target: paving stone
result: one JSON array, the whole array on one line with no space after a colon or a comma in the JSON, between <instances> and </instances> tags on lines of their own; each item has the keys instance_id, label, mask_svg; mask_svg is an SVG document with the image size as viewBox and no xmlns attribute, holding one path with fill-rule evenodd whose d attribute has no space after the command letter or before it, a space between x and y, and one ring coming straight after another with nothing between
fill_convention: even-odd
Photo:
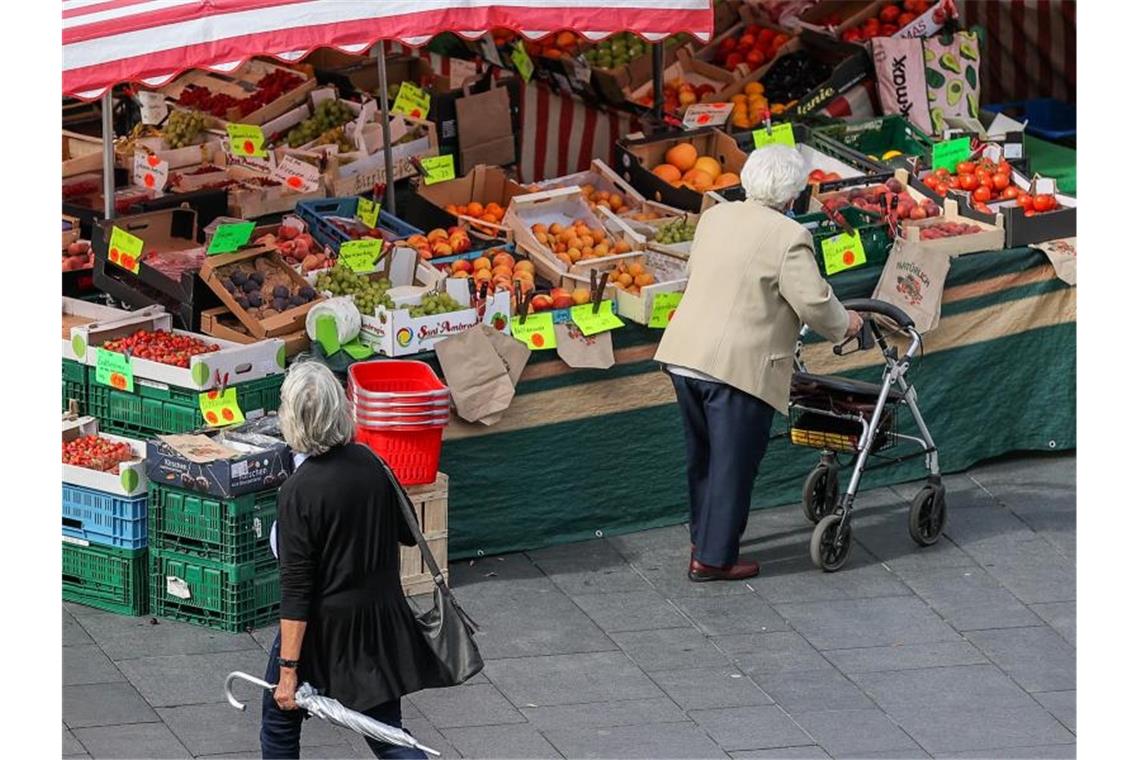
<instances>
[{"instance_id":1,"label":"paving stone","mask_svg":"<svg viewBox=\"0 0 1140 760\"><path fill-rule=\"evenodd\" d=\"M605 540L621 555L628 561L634 564L653 555L666 555L687 558L691 542L688 524L676 525L613 536L608 536Z\"/></svg>"},{"instance_id":2,"label":"paving stone","mask_svg":"<svg viewBox=\"0 0 1140 760\"><path fill-rule=\"evenodd\" d=\"M532 725L541 730L548 728L599 728L656 723L689 722L688 718L671 698L640 699L530 708L524 708L520 711Z\"/></svg>"},{"instance_id":3,"label":"paving stone","mask_svg":"<svg viewBox=\"0 0 1140 760\"><path fill-rule=\"evenodd\" d=\"M651 590L648 582L633 570L622 555L606 540L598 539L548 548L528 553L530 559L561 589L570 595L639 591Z\"/></svg>"},{"instance_id":4,"label":"paving stone","mask_svg":"<svg viewBox=\"0 0 1140 760\"><path fill-rule=\"evenodd\" d=\"M573 601L606 633L629 631L638 631L677 627L686 627L691 624L671 603L655 590L574 596Z\"/></svg>"},{"instance_id":5,"label":"paving stone","mask_svg":"<svg viewBox=\"0 0 1140 760\"><path fill-rule=\"evenodd\" d=\"M642 669L647 672L703 667L720 667L729 665L728 658L714 646L712 642L695 628L688 627L646 631L615 633L610 636L626 654Z\"/></svg>"},{"instance_id":6,"label":"paving stone","mask_svg":"<svg viewBox=\"0 0 1140 760\"><path fill-rule=\"evenodd\" d=\"M425 690L410 695L408 699L437 729L525 722L525 718L492 684L481 685L466 685L452 688Z\"/></svg>"},{"instance_id":7,"label":"paving stone","mask_svg":"<svg viewBox=\"0 0 1140 760\"><path fill-rule=\"evenodd\" d=\"M983 563L984 567L1020 600L1029 605L1048 602L1071 601L1076 599L1075 563L1060 554L1047 542L1039 538L1032 541L1022 542L1011 545L1008 550Z\"/></svg>"},{"instance_id":8,"label":"paving stone","mask_svg":"<svg viewBox=\"0 0 1140 760\"><path fill-rule=\"evenodd\" d=\"M998 628L1015 628L1037 624L1037 616L983 569L975 566L968 568L957 568L910 573L905 582L947 622L959 631Z\"/></svg>"},{"instance_id":9,"label":"paving stone","mask_svg":"<svg viewBox=\"0 0 1140 760\"><path fill-rule=\"evenodd\" d=\"M806 671L832 668L831 664L799 634L791 631L768 633L720 636L713 639L716 646L729 655L740 668L750 674Z\"/></svg>"},{"instance_id":10,"label":"paving stone","mask_svg":"<svg viewBox=\"0 0 1140 760\"><path fill-rule=\"evenodd\" d=\"M1076 477L1076 456L1069 452L1064 454L1040 454L1021 456L980 464L970 469L969 477L990 489L1000 485L1013 485L1033 487L1075 487Z\"/></svg>"},{"instance_id":11,"label":"paving stone","mask_svg":"<svg viewBox=\"0 0 1140 760\"><path fill-rule=\"evenodd\" d=\"M449 563L449 585L456 590L457 595L481 593L508 592L508 589L529 588L542 589L550 584L542 572L530 559L527 555L519 553Z\"/></svg>"},{"instance_id":12,"label":"paving stone","mask_svg":"<svg viewBox=\"0 0 1140 760\"><path fill-rule=\"evenodd\" d=\"M1039 692L1032 695L1035 699L1071 732L1076 733L1076 690L1067 691Z\"/></svg>"},{"instance_id":13,"label":"paving stone","mask_svg":"<svg viewBox=\"0 0 1140 760\"><path fill-rule=\"evenodd\" d=\"M823 652L823 656L844 673L852 673L930 668L960 665L989 664L988 660L979 650L966 640L909 644L875 647L831 650Z\"/></svg>"},{"instance_id":14,"label":"paving stone","mask_svg":"<svg viewBox=\"0 0 1140 760\"><path fill-rule=\"evenodd\" d=\"M727 750L757 749L809 745L816 743L777 705L751 706L688 711L690 717L706 730L719 746Z\"/></svg>"},{"instance_id":15,"label":"paving stone","mask_svg":"<svg viewBox=\"0 0 1140 760\"><path fill-rule=\"evenodd\" d=\"M80 743L72 732L68 729L66 725L61 724L62 728L62 757L83 756L87 756L86 748Z\"/></svg>"},{"instance_id":16,"label":"paving stone","mask_svg":"<svg viewBox=\"0 0 1140 760\"><path fill-rule=\"evenodd\" d=\"M405 718L402 727L423 744L439 752L441 759L458 758L462 757L446 738L427 720L414 720ZM361 757L375 757L361 736L355 737L349 741L357 750Z\"/></svg>"},{"instance_id":17,"label":"paving stone","mask_svg":"<svg viewBox=\"0 0 1140 760\"><path fill-rule=\"evenodd\" d=\"M675 758L685 759L698 758L724 758L728 756L709 737L705 731L693 724L662 724L604 728L554 728L545 730L543 735L567 758L616 758L664 760Z\"/></svg>"},{"instance_id":18,"label":"paving stone","mask_svg":"<svg viewBox=\"0 0 1140 760\"><path fill-rule=\"evenodd\" d=\"M63 651L62 673L64 686L85 684L108 683L126 680L122 674L104 654L98 646L91 645L64 646Z\"/></svg>"},{"instance_id":19,"label":"paving stone","mask_svg":"<svg viewBox=\"0 0 1140 760\"><path fill-rule=\"evenodd\" d=\"M649 675L677 705L686 710L772 704L772 699L755 684L752 679L732 666L711 668L694 668L653 672Z\"/></svg>"},{"instance_id":20,"label":"paving stone","mask_svg":"<svg viewBox=\"0 0 1140 760\"><path fill-rule=\"evenodd\" d=\"M1076 758L1076 744L1060 744L1062 745L1039 746L978 750L950 753L941 753L935 756L941 758L976 758L980 760L1051 760L1055 759L1066 760Z\"/></svg>"},{"instance_id":21,"label":"paving stone","mask_svg":"<svg viewBox=\"0 0 1140 760\"><path fill-rule=\"evenodd\" d=\"M255 630L251 635L256 642L267 652L270 650L278 632L278 624L274 624Z\"/></svg>"},{"instance_id":22,"label":"paving stone","mask_svg":"<svg viewBox=\"0 0 1140 760\"><path fill-rule=\"evenodd\" d=\"M957 640L959 635L928 608L925 603L914 597L883 597L874 599L782 604L775 605L776 611L784 618L815 647L822 650L848 647L871 646L953 640Z\"/></svg>"},{"instance_id":23,"label":"paving stone","mask_svg":"<svg viewBox=\"0 0 1140 760\"><path fill-rule=\"evenodd\" d=\"M796 714L796 721L833 757L861 758L872 752L903 751L913 753L920 750L919 746L884 713L877 709L804 711Z\"/></svg>"},{"instance_id":24,"label":"paving stone","mask_svg":"<svg viewBox=\"0 0 1140 760\"><path fill-rule=\"evenodd\" d=\"M664 693L621 652L593 653L547 656L488 661L485 672L492 683L518 708L589 702L661 697Z\"/></svg>"},{"instance_id":25,"label":"paving stone","mask_svg":"<svg viewBox=\"0 0 1140 760\"><path fill-rule=\"evenodd\" d=\"M851 679L892 716L897 717L896 711L916 710L919 705L931 712L979 709L1023 709L1037 706L1030 696L1003 672L993 665L975 665L893 671L881 671L850 674Z\"/></svg>"},{"instance_id":26,"label":"paving stone","mask_svg":"<svg viewBox=\"0 0 1140 760\"><path fill-rule=\"evenodd\" d=\"M65 607L62 611L62 643L64 647L79 645L91 644L93 641L74 616L66 608Z\"/></svg>"},{"instance_id":27,"label":"paving stone","mask_svg":"<svg viewBox=\"0 0 1140 760\"><path fill-rule=\"evenodd\" d=\"M464 757L510 758L560 758L558 751L531 725L518 725L445 729L441 732Z\"/></svg>"},{"instance_id":28,"label":"paving stone","mask_svg":"<svg viewBox=\"0 0 1140 760\"><path fill-rule=\"evenodd\" d=\"M140 724L96 727L76 729L76 735L94 758L116 758L124 760L159 758L190 758L191 754L166 725L159 723L144 723Z\"/></svg>"},{"instance_id":29,"label":"paving stone","mask_svg":"<svg viewBox=\"0 0 1140 760\"><path fill-rule=\"evenodd\" d=\"M195 756L260 750L261 707L260 696L251 690L242 693L248 696L246 711L236 710L226 702L157 708L159 716L187 749ZM303 724L301 742L303 748L346 744L352 732L320 719L308 719Z\"/></svg>"},{"instance_id":30,"label":"paving stone","mask_svg":"<svg viewBox=\"0 0 1140 760\"><path fill-rule=\"evenodd\" d=\"M1072 601L1066 602L1055 602L1030 605L1031 609L1063 637L1070 645L1076 646L1076 603Z\"/></svg>"},{"instance_id":31,"label":"paving stone","mask_svg":"<svg viewBox=\"0 0 1140 760\"><path fill-rule=\"evenodd\" d=\"M884 567L882 563L857 544L853 550L851 558L841 573L823 573L809 560L807 540L795 547L794 555L784 560L766 564L761 569L761 575L752 581L756 590L769 604L850 599L860 599L887 596L913 595L896 574Z\"/></svg>"},{"instance_id":32,"label":"paving stone","mask_svg":"<svg viewBox=\"0 0 1140 760\"><path fill-rule=\"evenodd\" d=\"M259 676L265 672L267 656L259 646L251 650L205 654L157 656L123 660L118 663L120 669L151 705L158 707L217 702L224 699L223 687L225 674L234 671L241 671Z\"/></svg>"},{"instance_id":33,"label":"paving stone","mask_svg":"<svg viewBox=\"0 0 1140 760\"><path fill-rule=\"evenodd\" d=\"M158 716L134 687L127 683L91 684L63 687L63 721L72 730L84 727L118 725L159 721Z\"/></svg>"},{"instance_id":34,"label":"paving stone","mask_svg":"<svg viewBox=\"0 0 1140 760\"><path fill-rule=\"evenodd\" d=\"M805 711L856 709L871 709L875 706L859 687L836 669L798 672L755 674L752 680L777 703L795 716Z\"/></svg>"},{"instance_id":35,"label":"paving stone","mask_svg":"<svg viewBox=\"0 0 1140 760\"><path fill-rule=\"evenodd\" d=\"M1022 708L986 707L932 709L930 705L912 706L904 710L889 710L891 715L907 733L933 756L953 752L984 749L983 755L990 758L998 756L996 751L1002 748L1023 747L1040 742L1055 745L1074 741L1073 735L1039 705Z\"/></svg>"},{"instance_id":36,"label":"paving stone","mask_svg":"<svg viewBox=\"0 0 1140 760\"><path fill-rule=\"evenodd\" d=\"M830 756L820 746L812 745L772 749L735 751L728 754L735 760L796 760L800 759L811 760L830 760Z\"/></svg>"},{"instance_id":37,"label":"paving stone","mask_svg":"<svg viewBox=\"0 0 1140 760\"><path fill-rule=\"evenodd\" d=\"M103 613L83 616L81 624L112 661L134 658L176 654L188 655L204 653L255 650L261 650L258 642L248 634L230 634L175 621L148 617L130 617ZM149 622L156 619L155 625Z\"/></svg>"},{"instance_id":38,"label":"paving stone","mask_svg":"<svg viewBox=\"0 0 1140 760\"><path fill-rule=\"evenodd\" d=\"M712 636L747 633L762 633L770 631L788 631L787 623L766 603L758 595L753 594L745 596L734 596L682 599L676 603L704 634Z\"/></svg>"},{"instance_id":39,"label":"paving stone","mask_svg":"<svg viewBox=\"0 0 1140 760\"><path fill-rule=\"evenodd\" d=\"M1028 692L1072 690L1076 688L1076 650L1051 628L1047 626L991 630L969 632L965 636Z\"/></svg>"}]
</instances>

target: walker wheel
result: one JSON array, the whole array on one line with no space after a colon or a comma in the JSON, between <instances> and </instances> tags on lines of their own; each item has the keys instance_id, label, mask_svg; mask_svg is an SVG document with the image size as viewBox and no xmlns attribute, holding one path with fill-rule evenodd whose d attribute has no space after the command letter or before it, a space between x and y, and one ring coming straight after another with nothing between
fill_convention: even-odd
<instances>
[{"instance_id":1,"label":"walker wheel","mask_svg":"<svg viewBox=\"0 0 1140 760\"><path fill-rule=\"evenodd\" d=\"M849 522L843 526L842 516L835 514L829 514L821 519L816 526L811 539L810 548L811 559L815 565L826 572L833 572L843 567L850 555L853 543L852 532Z\"/></svg>"},{"instance_id":2,"label":"walker wheel","mask_svg":"<svg viewBox=\"0 0 1140 760\"><path fill-rule=\"evenodd\" d=\"M913 540L921 546L931 546L939 540L946 523L945 491L943 487L929 484L922 488L912 501L909 513L909 531Z\"/></svg>"},{"instance_id":3,"label":"walker wheel","mask_svg":"<svg viewBox=\"0 0 1140 760\"><path fill-rule=\"evenodd\" d=\"M814 524L819 522L825 516L833 512L838 499L839 477L839 467L833 463L820 462L805 479L802 495L802 506L804 514L808 521Z\"/></svg>"}]
</instances>

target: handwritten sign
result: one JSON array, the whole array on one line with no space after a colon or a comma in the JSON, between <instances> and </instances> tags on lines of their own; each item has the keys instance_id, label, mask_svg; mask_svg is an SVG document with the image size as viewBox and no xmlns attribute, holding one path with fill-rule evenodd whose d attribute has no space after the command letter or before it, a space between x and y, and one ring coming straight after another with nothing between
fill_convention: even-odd
<instances>
[{"instance_id":1,"label":"handwritten sign","mask_svg":"<svg viewBox=\"0 0 1140 760\"><path fill-rule=\"evenodd\" d=\"M380 210L380 204L371 200L362 197L358 201L355 217L369 227L376 228Z\"/></svg>"},{"instance_id":2,"label":"handwritten sign","mask_svg":"<svg viewBox=\"0 0 1140 760\"><path fill-rule=\"evenodd\" d=\"M550 312L544 312L528 315L525 323L521 323L519 317L512 317L510 326L512 336L529 347L533 350L545 350L557 348L557 340L554 329L553 316Z\"/></svg>"},{"instance_id":3,"label":"handwritten sign","mask_svg":"<svg viewBox=\"0 0 1140 760\"><path fill-rule=\"evenodd\" d=\"M272 178L282 183L291 190L301 193L312 192L319 188L320 173L317 167L293 156L285 156L272 173Z\"/></svg>"},{"instance_id":4,"label":"handwritten sign","mask_svg":"<svg viewBox=\"0 0 1140 760\"><path fill-rule=\"evenodd\" d=\"M112 263L138 275L144 242L142 239L130 234L117 226L113 227L109 245L108 258Z\"/></svg>"},{"instance_id":5,"label":"handwritten sign","mask_svg":"<svg viewBox=\"0 0 1140 760\"><path fill-rule=\"evenodd\" d=\"M970 137L964 137L947 140L934 144L932 151L932 169L946 168L953 173L959 162L968 160L971 154L970 143Z\"/></svg>"},{"instance_id":6,"label":"handwritten sign","mask_svg":"<svg viewBox=\"0 0 1140 760\"><path fill-rule=\"evenodd\" d=\"M207 249L207 255L214 255L234 252L246 244L249 240L255 227L255 222L241 222L239 223L221 224L215 229Z\"/></svg>"},{"instance_id":7,"label":"handwritten sign","mask_svg":"<svg viewBox=\"0 0 1140 760\"><path fill-rule=\"evenodd\" d=\"M132 179L135 184L150 190L160 191L165 188L169 174L169 162L159 159L157 155L149 154L144 151L137 151L135 154Z\"/></svg>"},{"instance_id":8,"label":"handwritten sign","mask_svg":"<svg viewBox=\"0 0 1140 760\"><path fill-rule=\"evenodd\" d=\"M403 81L401 85L391 110L396 113L400 113L415 119L426 119L430 109L431 97L425 91L408 81Z\"/></svg>"},{"instance_id":9,"label":"handwritten sign","mask_svg":"<svg viewBox=\"0 0 1140 760\"><path fill-rule=\"evenodd\" d=\"M683 292L679 291L656 293L653 297L651 315L647 325L652 328L665 328L671 320L681 300Z\"/></svg>"},{"instance_id":10,"label":"handwritten sign","mask_svg":"<svg viewBox=\"0 0 1140 760\"><path fill-rule=\"evenodd\" d=\"M251 157L264 158L268 156L268 152L264 147L265 137L260 127L255 125L237 124L231 123L226 126L229 139L229 153L236 157Z\"/></svg>"},{"instance_id":11,"label":"handwritten sign","mask_svg":"<svg viewBox=\"0 0 1140 760\"><path fill-rule=\"evenodd\" d=\"M725 124L732 112L733 105L729 103L710 103L706 104L693 104L686 109L681 125L685 129L692 129L711 126L719 126Z\"/></svg>"},{"instance_id":12,"label":"handwritten sign","mask_svg":"<svg viewBox=\"0 0 1140 760\"><path fill-rule=\"evenodd\" d=\"M131 367L130 360L125 354L99 348L96 354L96 382L122 391L133 392L134 388L133 371Z\"/></svg>"},{"instance_id":13,"label":"handwritten sign","mask_svg":"<svg viewBox=\"0 0 1140 760\"><path fill-rule=\"evenodd\" d=\"M167 117L168 113L165 97L162 93L141 90L136 93L140 108L142 123L148 125L158 125Z\"/></svg>"},{"instance_id":14,"label":"handwritten sign","mask_svg":"<svg viewBox=\"0 0 1140 760\"><path fill-rule=\"evenodd\" d=\"M440 156L428 157L421 158L421 162L427 174L424 180L425 184L429 185L448 180L455 179L456 175L455 170L454 157L448 153Z\"/></svg>"},{"instance_id":15,"label":"handwritten sign","mask_svg":"<svg viewBox=\"0 0 1140 760\"><path fill-rule=\"evenodd\" d=\"M339 259L354 272L363 273L372 272L381 253L383 245L383 240L370 238L365 239L342 242L339 251Z\"/></svg>"},{"instance_id":16,"label":"handwritten sign","mask_svg":"<svg viewBox=\"0 0 1140 760\"><path fill-rule=\"evenodd\" d=\"M513 49L510 57L516 69L525 82L529 83L533 75L534 65L526 51L522 41L521 40L516 43Z\"/></svg>"},{"instance_id":17,"label":"handwritten sign","mask_svg":"<svg viewBox=\"0 0 1140 760\"><path fill-rule=\"evenodd\" d=\"M823 240L821 245L825 267L825 272L828 276L866 263L866 256L861 235L857 231L853 233L845 233Z\"/></svg>"},{"instance_id":18,"label":"handwritten sign","mask_svg":"<svg viewBox=\"0 0 1140 760\"><path fill-rule=\"evenodd\" d=\"M217 389L204 392L199 394L199 405L203 418L209 426L225 426L244 422L245 418L237 400L237 390L233 387L229 387L221 394Z\"/></svg>"},{"instance_id":19,"label":"handwritten sign","mask_svg":"<svg viewBox=\"0 0 1140 760\"><path fill-rule=\"evenodd\" d=\"M600 303L596 314L593 310L593 304L578 305L571 307L571 318L584 336L591 336L598 333L615 329L624 326L624 322L613 313L613 300L605 300Z\"/></svg>"},{"instance_id":20,"label":"handwritten sign","mask_svg":"<svg viewBox=\"0 0 1140 760\"><path fill-rule=\"evenodd\" d=\"M795 141L792 123L782 123L771 126L771 132L765 127L753 131L752 135L755 147L757 149L774 144L782 144L791 147L795 147Z\"/></svg>"}]
</instances>

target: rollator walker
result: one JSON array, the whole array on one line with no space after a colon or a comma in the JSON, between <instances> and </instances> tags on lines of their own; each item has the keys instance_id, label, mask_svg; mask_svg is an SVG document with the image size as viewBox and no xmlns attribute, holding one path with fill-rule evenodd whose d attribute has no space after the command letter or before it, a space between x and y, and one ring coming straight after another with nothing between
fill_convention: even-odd
<instances>
[{"instance_id":1,"label":"rollator walker","mask_svg":"<svg viewBox=\"0 0 1140 760\"><path fill-rule=\"evenodd\" d=\"M878 347L886 360L881 384L828 375L810 374L800 358L808 327L803 327L796 345L789 415L789 432L792 444L820 449L820 461L804 481L802 506L806 518L816 525L810 544L810 555L816 566L829 573L841 569L851 555L854 504L861 478L866 471L924 456L928 479L909 507L909 533L920 547L936 544L946 523L945 489L941 479L937 449L918 407L916 389L906 381L906 375L923 343L911 317L894 305L874 299L852 299L842 304L865 318L861 332L832 348L837 357ZM919 437L897 433L896 419L899 408L906 405L920 433ZM839 495L840 454L854 454L854 466L844 494ZM882 455L901 441L916 444L921 448L898 457ZM903 356L887 339L904 335L911 341ZM870 457L887 460L869 466ZM855 341L856 349L844 350Z\"/></svg>"}]
</instances>

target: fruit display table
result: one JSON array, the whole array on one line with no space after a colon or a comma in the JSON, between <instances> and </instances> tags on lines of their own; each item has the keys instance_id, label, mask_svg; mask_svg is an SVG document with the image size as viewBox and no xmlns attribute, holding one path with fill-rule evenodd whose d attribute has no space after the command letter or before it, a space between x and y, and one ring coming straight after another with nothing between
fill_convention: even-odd
<instances>
[{"instance_id":1,"label":"fruit display table","mask_svg":"<svg viewBox=\"0 0 1140 760\"><path fill-rule=\"evenodd\" d=\"M453 559L527 549L683 522L687 519L682 429L670 382L652 359L661 332L629 324L613 334L616 364L608 370L571 370L550 352L535 352L519 384L517 395L501 422L491 427L454 420L446 432L441 466L461 488L452 489L450 508L450 555ZM911 373L946 473L964 470L979 461L1016 450L1066 450L1076 447L1075 402L1076 290L1057 279L1045 255L1034 249L1024 248L965 255L954 260L946 283L941 323L925 336L925 353ZM754 509L796 503L817 454L776 438L769 447L753 494ZM877 351L836 358L827 344L813 343L805 349L804 359L810 370L877 381L883 364ZM867 297L873 292L879 273L874 268L848 272L831 280L840 298ZM922 477L922 460L870 472L864 482L871 488ZM773 434L784 431L784 418L777 417Z\"/></svg>"}]
</instances>

